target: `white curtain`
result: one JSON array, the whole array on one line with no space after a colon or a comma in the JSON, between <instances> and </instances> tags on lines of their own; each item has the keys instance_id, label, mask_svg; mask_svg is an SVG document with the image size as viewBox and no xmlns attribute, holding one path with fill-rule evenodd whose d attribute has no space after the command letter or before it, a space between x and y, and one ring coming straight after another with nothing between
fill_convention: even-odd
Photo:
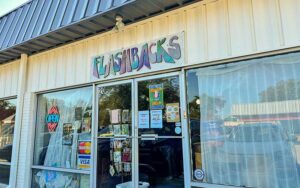
<instances>
[{"instance_id":1,"label":"white curtain","mask_svg":"<svg viewBox=\"0 0 300 188\"><path fill-rule=\"evenodd\" d=\"M205 173L205 177L204 181L210 183L237 186L267 188L293 188L300 187L299 169L300 143L297 138L300 137L300 54L288 54L288 55L259 59L238 63L199 69L195 71L198 78L199 95L200 103L200 133L202 168Z\"/></svg>"}]
</instances>

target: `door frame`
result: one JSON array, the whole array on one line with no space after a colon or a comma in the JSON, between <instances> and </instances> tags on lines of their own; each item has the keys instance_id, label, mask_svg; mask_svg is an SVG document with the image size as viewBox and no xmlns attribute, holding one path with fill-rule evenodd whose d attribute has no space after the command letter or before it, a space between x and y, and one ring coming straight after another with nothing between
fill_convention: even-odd
<instances>
[{"instance_id":1,"label":"door frame","mask_svg":"<svg viewBox=\"0 0 300 188\"><path fill-rule=\"evenodd\" d=\"M115 81L108 83L98 84L94 85L94 93L95 97L94 99L95 103L94 108L94 120L92 136L92 164L93 164L91 176L92 182L92 187L96 188L97 184L97 154L98 150L97 146L98 140L98 115L99 111L98 107L99 103L99 88L108 86L112 86L126 84L131 84L132 89L131 90L132 105L131 109L132 123L132 133L131 137L132 141L132 180L134 187L138 187L139 181L139 160L138 156L139 152L138 139L138 90L138 82L169 77L178 76L179 81L180 111L181 121L182 135L179 137L174 136L174 138L181 138L182 144L182 150L184 178L184 183L185 187L190 187L190 182L191 178L190 171L190 158L188 129L187 125L186 93L185 78L185 74L184 70L180 71L175 72L158 74L135 78L130 78L126 80Z\"/></svg>"},{"instance_id":2,"label":"door frame","mask_svg":"<svg viewBox=\"0 0 300 188\"><path fill-rule=\"evenodd\" d=\"M91 176L92 182L92 187L96 188L97 186L97 177L98 171L97 173L98 162L97 164L98 158L98 139L105 139L103 138L99 138L98 135L98 129L99 123L98 125L99 105L99 88L119 85L126 84L130 84L131 88L131 100L132 98L131 105L131 118L133 118L134 118L134 109L133 111L134 105L133 95L134 93L133 89L134 87L134 81L133 79L129 79L127 80L115 81L115 82L99 84L95 85L94 96L95 94L95 100L94 111L95 115L94 118L93 137L93 141L92 145L93 149L92 151L94 151L92 155L93 160L92 162L93 164ZM132 127L131 131L131 136L128 138L131 139L133 143L134 141L134 131ZM135 121L132 120L132 124L131 126L133 127ZM132 163L131 168L133 169L135 164ZM134 175L132 172L132 182L134 179ZM132 162L134 157L132 153ZM132 150L133 152L133 147Z\"/></svg>"}]
</instances>

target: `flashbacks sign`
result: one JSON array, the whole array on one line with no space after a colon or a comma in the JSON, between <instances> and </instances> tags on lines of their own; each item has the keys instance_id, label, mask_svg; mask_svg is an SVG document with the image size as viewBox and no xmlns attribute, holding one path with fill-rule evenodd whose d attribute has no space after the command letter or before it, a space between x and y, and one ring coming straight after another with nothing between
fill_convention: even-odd
<instances>
[{"instance_id":1,"label":"flashbacks sign","mask_svg":"<svg viewBox=\"0 0 300 188\"><path fill-rule=\"evenodd\" d=\"M94 80L101 79L106 79L118 77L122 76L126 76L138 73L142 73L161 70L166 69L177 67L183 65L184 59L184 32L168 36L157 40L146 42L142 44L127 48L118 50L114 52L98 56L93 58L92 65L92 74Z\"/></svg>"}]
</instances>

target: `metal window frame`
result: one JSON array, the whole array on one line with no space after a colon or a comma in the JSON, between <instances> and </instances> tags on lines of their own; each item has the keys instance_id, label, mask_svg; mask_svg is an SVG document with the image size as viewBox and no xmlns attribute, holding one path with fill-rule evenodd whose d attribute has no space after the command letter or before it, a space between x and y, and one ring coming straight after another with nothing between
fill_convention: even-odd
<instances>
[{"instance_id":1,"label":"metal window frame","mask_svg":"<svg viewBox=\"0 0 300 188\"><path fill-rule=\"evenodd\" d=\"M107 83L101 83L95 86L96 89L94 93L96 98L95 101L95 114L94 121L95 119L94 128L95 128L93 136L94 136L93 142L94 144L94 153L92 158L94 159L93 164L93 169L94 173L91 175L91 179L92 185L91 187L96 188L97 184L97 155L98 151L97 149L98 139L106 139L103 137L104 138L99 138L98 135L98 129L97 131L98 125L98 119L99 111L98 106L99 104L98 89L102 87L117 86L117 85L130 84L131 88L131 109L132 123L131 128L132 126L131 132L131 136L128 137L128 139L131 139L132 143L135 143L134 142L134 126L135 128L134 114L135 102L133 99L134 95L134 79L126 79L128 80L124 80ZM135 154L132 153L132 159L131 168L134 169L136 164L134 162L135 158ZM131 181L134 181L135 174L133 172L131 176ZM134 144L133 144L132 145L132 151L134 151Z\"/></svg>"},{"instance_id":2,"label":"metal window frame","mask_svg":"<svg viewBox=\"0 0 300 188\"><path fill-rule=\"evenodd\" d=\"M88 170L73 169L50 167L39 165L34 165L34 157L35 147L36 133L35 128L37 125L37 120L36 122L37 117L38 101L38 96L45 94L59 92L75 89L87 88L91 87L92 89L92 110L94 113L94 90L95 84L83 84L83 85L67 87L54 89L46 91L38 92L33 92L34 98L34 108L33 121L33 125L31 128L32 134L30 151L30 167L29 182L29 186L32 186L33 174L33 170L46 170L58 172L69 173L77 175L86 175L93 176L92 169ZM94 122L93 119L94 114L92 114L92 121L91 125L92 127L92 131L93 131ZM92 134L92 132L91 131L91 140L93 146ZM92 145L91 152L93 152L93 147ZM93 160L92 158L90 159ZM92 153L91 156L92 157Z\"/></svg>"},{"instance_id":3,"label":"metal window frame","mask_svg":"<svg viewBox=\"0 0 300 188\"><path fill-rule=\"evenodd\" d=\"M11 168L11 165L13 161L10 162L0 162L0 165L6 166L10 166L10 171L9 169L10 174L9 175L13 174L11 173L16 170L15 168ZM0 98L0 100L15 100L13 99L17 100L18 96L16 95L11 95L13 96L9 96ZM9 183L8 185L6 184L0 184L0 187L3 185L7 186L11 185L10 184L10 181ZM12 152L11 160L13 158L12 156L16 154L13 152L13 149ZM10 180L11 178L11 176L9 178L9 182ZM15 134L15 130L14 133L12 134ZM13 147L15 147L14 144ZM17 104L16 107L17 109Z\"/></svg>"}]
</instances>

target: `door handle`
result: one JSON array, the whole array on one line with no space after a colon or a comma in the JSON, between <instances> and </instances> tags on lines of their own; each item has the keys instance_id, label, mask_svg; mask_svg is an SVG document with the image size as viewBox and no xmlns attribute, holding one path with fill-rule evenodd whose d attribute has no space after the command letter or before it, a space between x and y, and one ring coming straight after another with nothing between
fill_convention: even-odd
<instances>
[{"instance_id":1,"label":"door handle","mask_svg":"<svg viewBox=\"0 0 300 188\"><path fill-rule=\"evenodd\" d=\"M116 139L123 140L130 138L128 135L114 135L115 140Z\"/></svg>"},{"instance_id":2,"label":"door handle","mask_svg":"<svg viewBox=\"0 0 300 188\"><path fill-rule=\"evenodd\" d=\"M158 137L158 135L156 134L142 134L141 136L141 140L156 140Z\"/></svg>"}]
</instances>

